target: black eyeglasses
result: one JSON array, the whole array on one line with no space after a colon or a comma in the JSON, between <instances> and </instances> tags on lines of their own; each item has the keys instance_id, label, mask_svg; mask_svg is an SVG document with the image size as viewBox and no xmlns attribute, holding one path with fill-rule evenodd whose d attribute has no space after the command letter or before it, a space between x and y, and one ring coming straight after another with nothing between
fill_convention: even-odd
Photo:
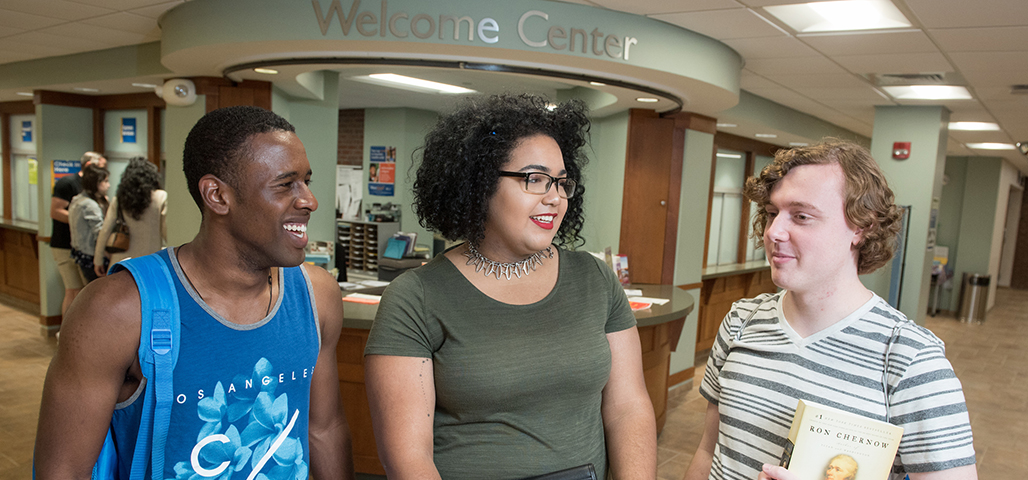
<instances>
[{"instance_id":1,"label":"black eyeglasses","mask_svg":"<svg viewBox=\"0 0 1028 480\"><path fill-rule=\"evenodd\" d=\"M500 171L498 175L509 177L519 177L524 179L523 188L525 192L540 195L545 195L549 190L555 181L557 185L557 192L560 197L565 199L573 197L577 189L577 182L569 178L565 177L557 178L541 172L522 172Z\"/></svg>"}]
</instances>

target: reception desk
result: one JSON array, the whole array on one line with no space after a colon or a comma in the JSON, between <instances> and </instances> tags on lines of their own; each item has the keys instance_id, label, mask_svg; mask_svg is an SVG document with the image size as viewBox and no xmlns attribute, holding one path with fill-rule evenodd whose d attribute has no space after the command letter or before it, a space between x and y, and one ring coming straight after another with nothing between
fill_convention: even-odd
<instances>
[{"instance_id":1,"label":"reception desk","mask_svg":"<svg viewBox=\"0 0 1028 480\"><path fill-rule=\"evenodd\" d=\"M384 475L384 470L379 461L371 421L364 380L363 352L378 306L344 302L344 314L343 329L337 350L340 391L352 435L354 464L357 472ZM671 299L668 303L635 312L642 350L642 356L645 382L656 415L658 434L662 428L666 419L668 377L670 365L670 353L678 343L685 319L695 306L692 296L683 290L669 285L633 285L628 288L641 289L644 297Z\"/></svg>"},{"instance_id":2,"label":"reception desk","mask_svg":"<svg viewBox=\"0 0 1028 480\"><path fill-rule=\"evenodd\" d=\"M0 293L20 300L30 304L38 305L40 301L40 285L37 234L38 227L36 223L0 218Z\"/></svg>"}]
</instances>

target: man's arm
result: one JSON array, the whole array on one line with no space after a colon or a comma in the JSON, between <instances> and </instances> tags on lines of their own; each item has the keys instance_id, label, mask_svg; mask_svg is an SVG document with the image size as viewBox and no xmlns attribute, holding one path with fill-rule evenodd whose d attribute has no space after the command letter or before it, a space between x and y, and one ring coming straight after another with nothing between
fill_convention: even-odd
<instances>
[{"instance_id":1,"label":"man's arm","mask_svg":"<svg viewBox=\"0 0 1028 480\"><path fill-rule=\"evenodd\" d=\"M637 327L606 334L610 347L611 353L611 373L602 393L602 415L610 468L613 479L652 479L656 477L656 430L653 406L646 389L643 374L640 341Z\"/></svg>"},{"instance_id":2,"label":"man's arm","mask_svg":"<svg viewBox=\"0 0 1028 480\"><path fill-rule=\"evenodd\" d=\"M45 379L35 446L35 472L38 479L54 479L89 478L108 429L115 404L129 397L141 376L137 358L140 330L140 307L137 288L130 274L126 272L92 282L77 298L65 315L58 350L51 363Z\"/></svg>"},{"instance_id":3,"label":"man's arm","mask_svg":"<svg viewBox=\"0 0 1028 480\"><path fill-rule=\"evenodd\" d=\"M68 207L70 202L62 198L54 196L56 197L51 197L50 212L50 217L55 220L65 223L69 223L68 212Z\"/></svg>"},{"instance_id":4,"label":"man's arm","mask_svg":"<svg viewBox=\"0 0 1028 480\"><path fill-rule=\"evenodd\" d=\"M312 477L319 479L334 479L353 480L355 475L352 458L351 438L347 421L342 408L340 397L336 350L342 326L343 307L338 283L322 268L307 268L312 282L321 330L321 345L311 384L309 424L309 443Z\"/></svg>"},{"instance_id":5,"label":"man's arm","mask_svg":"<svg viewBox=\"0 0 1028 480\"><path fill-rule=\"evenodd\" d=\"M713 456L719 433L719 413L718 406L713 403L709 403L706 411L704 431L700 443L686 472L683 480L705 480L709 478Z\"/></svg>"}]
</instances>

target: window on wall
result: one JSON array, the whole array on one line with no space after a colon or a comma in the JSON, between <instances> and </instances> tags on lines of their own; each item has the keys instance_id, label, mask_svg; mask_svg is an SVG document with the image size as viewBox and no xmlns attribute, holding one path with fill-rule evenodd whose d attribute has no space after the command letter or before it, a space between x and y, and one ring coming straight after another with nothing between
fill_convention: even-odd
<instances>
[{"instance_id":1,"label":"window on wall","mask_svg":"<svg viewBox=\"0 0 1028 480\"><path fill-rule=\"evenodd\" d=\"M752 225L753 215L757 209L755 204L743 198L743 190L746 179L759 172L772 161L774 152L780 147L746 138L718 132L715 137L715 155L712 173L708 218L707 247L704 266L729 265L764 259L764 250L756 248L752 237L753 229Z\"/></svg>"}]
</instances>

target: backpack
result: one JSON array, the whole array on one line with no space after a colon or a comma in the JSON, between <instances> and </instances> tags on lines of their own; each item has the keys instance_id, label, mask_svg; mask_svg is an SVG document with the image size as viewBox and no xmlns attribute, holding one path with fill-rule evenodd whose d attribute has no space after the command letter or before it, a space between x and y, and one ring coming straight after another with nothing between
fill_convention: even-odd
<instances>
[{"instance_id":1,"label":"backpack","mask_svg":"<svg viewBox=\"0 0 1028 480\"><path fill-rule=\"evenodd\" d=\"M134 452L132 457L130 480L144 480L148 460L152 460L152 479L157 480L163 479L165 446L168 433L173 395L173 373L179 352L180 330L179 306L175 287L168 266L157 254L124 260L111 267L110 273L128 269L136 282L140 297L141 317L140 340L138 355L143 375L147 379L142 414ZM92 474L93 480L110 480L118 478L119 458L109 429Z\"/></svg>"}]
</instances>

